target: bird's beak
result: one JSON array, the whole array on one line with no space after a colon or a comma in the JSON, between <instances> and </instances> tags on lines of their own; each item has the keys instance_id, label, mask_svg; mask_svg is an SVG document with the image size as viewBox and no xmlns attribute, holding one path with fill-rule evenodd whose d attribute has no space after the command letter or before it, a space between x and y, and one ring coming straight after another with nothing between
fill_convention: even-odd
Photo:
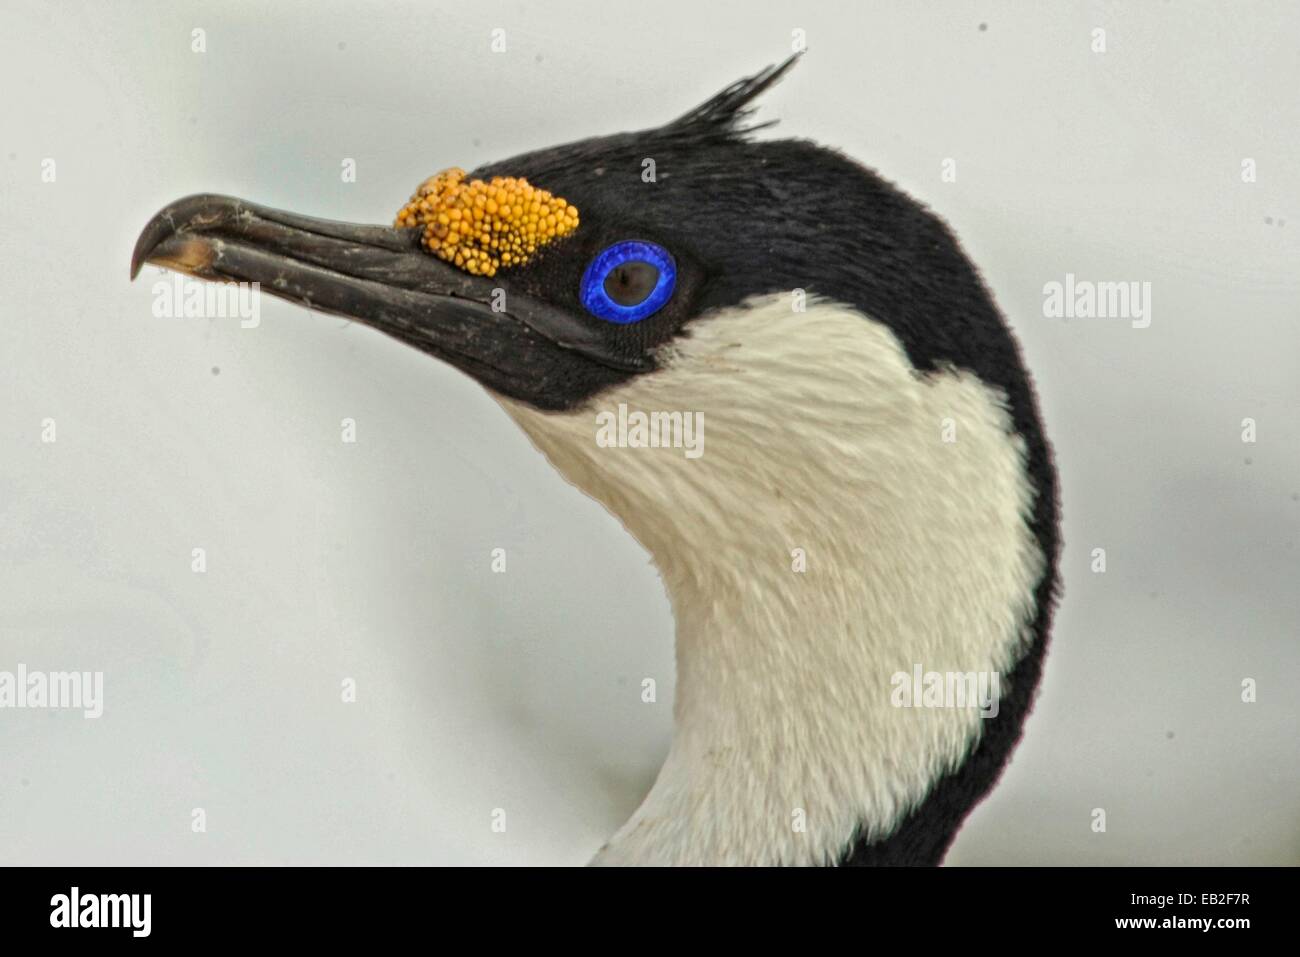
<instances>
[{"instance_id":1,"label":"bird's beak","mask_svg":"<svg viewBox=\"0 0 1300 957\"><path fill-rule=\"evenodd\" d=\"M581 363L585 372L617 378L642 368L640 361L614 355L571 312L509 288L501 276L490 278L466 274L421 249L418 230L334 222L271 209L231 197L203 194L177 200L153 217L139 236L130 265L133 279L146 262L212 281L260 284L260 290L313 309L358 321L443 359L494 390L545 408L557 407L553 380L574 375L573 363Z\"/></svg>"}]
</instances>

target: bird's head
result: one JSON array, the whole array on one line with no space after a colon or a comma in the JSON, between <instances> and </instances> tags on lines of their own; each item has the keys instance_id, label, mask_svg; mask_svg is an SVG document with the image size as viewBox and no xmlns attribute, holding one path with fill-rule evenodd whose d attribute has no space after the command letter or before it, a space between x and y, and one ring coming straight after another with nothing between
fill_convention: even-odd
<instances>
[{"instance_id":1,"label":"bird's head","mask_svg":"<svg viewBox=\"0 0 1300 957\"><path fill-rule=\"evenodd\" d=\"M517 156L470 172L449 169L423 183L389 226L350 224L308 217L225 196L201 194L176 201L157 214L140 234L131 263L133 277L146 261L207 280L258 283L263 292L373 327L458 368L494 392L535 438L540 427L555 441L593 445L592 407L641 400L665 412L698 412L717 430L758 398L796 423L836 376L825 354L842 346L869 360L873 354L805 315L813 302L838 302L872 318L885 337L880 367L864 371L869 376L950 365L1003 376L1019 370L1015 351L975 274L943 224L889 184L839 153L805 140L756 140L748 123L755 99L797 63L798 55L734 84L672 122L648 130L593 138ZM747 346L760 365L718 387L738 367L735 346ZM561 430L530 413L580 414L581 426Z\"/></svg>"},{"instance_id":2,"label":"bird's head","mask_svg":"<svg viewBox=\"0 0 1300 957\"><path fill-rule=\"evenodd\" d=\"M861 173L810 145L751 143L741 126L749 102L793 65L794 58L731 87L673 123L646 131L601 137L530 153L471 171L445 170L422 185L391 227L340 223L274 210L237 198L206 194L185 197L160 211L141 233L132 259L132 277L148 262L214 281L259 283L270 294L368 325L448 362L499 394L545 410L572 409L613 384L663 367L667 345L703 313L756 293L790 289L816 251L805 246L810 233L824 227L835 202L835 179Z\"/></svg>"},{"instance_id":3,"label":"bird's head","mask_svg":"<svg viewBox=\"0 0 1300 957\"><path fill-rule=\"evenodd\" d=\"M447 170L422 184L391 226L352 225L301 216L222 196L195 195L169 205L145 227L134 252L132 276L146 261L213 281L256 283L273 295L373 327L457 368L487 387L565 476L608 506L653 554L671 594L678 619L678 741L652 800L659 823L634 833L664 859L831 860L854 833L885 835L979 739L980 720L952 712L914 721L891 710L882 676L920 660L984 671L1014 665L1050 596L1055 512L1053 479L1019 351L975 271L942 221L879 177L833 150L806 141L757 139L746 124L754 99L790 69L793 58L729 87L666 126L539 150L472 171ZM960 817L952 808L988 787L1019 726L1007 708L1011 731L962 791L949 792L926 855L940 853ZM818 838L791 844L787 800L817 808ZM735 831L708 826L717 849L671 823L714 812ZM789 741L794 758L773 768L775 740ZM807 575L791 561L806 549ZM728 803L712 810L702 793Z\"/></svg>"}]
</instances>

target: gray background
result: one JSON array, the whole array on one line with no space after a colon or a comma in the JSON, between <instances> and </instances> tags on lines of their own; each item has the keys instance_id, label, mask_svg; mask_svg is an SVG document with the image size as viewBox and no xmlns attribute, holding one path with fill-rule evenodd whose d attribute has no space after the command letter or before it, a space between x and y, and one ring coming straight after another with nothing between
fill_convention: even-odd
<instances>
[{"instance_id":1,"label":"gray background","mask_svg":"<svg viewBox=\"0 0 1300 957\"><path fill-rule=\"evenodd\" d=\"M264 298L261 327L151 316L153 268L128 285L127 262L137 231L163 203L193 191L225 192L329 218L385 223L425 175L566 140L659 123L788 52L793 28L806 29L810 55L762 105L784 132L837 145L940 211L956 228L1019 335L1038 382L1063 481L1065 591L1039 703L1006 778L959 836L949 863L1300 863L1297 534L1300 511L1300 67L1295 4L966 4L480 4L3 2L0 126L0 668L104 670L106 714L0 710L0 859L7 863L582 862L635 806L668 745L672 676L671 617L654 568L610 516L556 476L493 402L471 381L378 334ZM1065 276L1153 283L1152 326L1043 319L1042 285ZM659 704L640 703L642 677L659 680ZM357 444L339 442L341 418L357 419ZM1239 702L1242 678L1259 681L1258 703ZM494 547L508 549L508 573L489 572ZM1107 548L1108 572L1089 572L1092 548ZM190 833L191 808L207 810L208 833ZM358 703L340 703L342 678L358 681ZM1241 443L1242 418L1258 420L1258 443ZM1107 809L1108 833L1090 832L1092 808ZM189 570L194 546L207 548L207 574ZM1257 160L1258 183L1241 183L1242 158ZM192 28L207 30L207 53L190 52ZM492 28L506 29L507 53L489 51ZM43 418L57 420L57 443L39 441ZM1107 29L1107 53L1089 51L1096 26ZM488 827L495 807L508 811L505 835ZM943 158L957 160L957 183L940 181ZM357 182L340 182L343 158L357 160ZM57 182L41 183L42 159L57 160Z\"/></svg>"}]
</instances>

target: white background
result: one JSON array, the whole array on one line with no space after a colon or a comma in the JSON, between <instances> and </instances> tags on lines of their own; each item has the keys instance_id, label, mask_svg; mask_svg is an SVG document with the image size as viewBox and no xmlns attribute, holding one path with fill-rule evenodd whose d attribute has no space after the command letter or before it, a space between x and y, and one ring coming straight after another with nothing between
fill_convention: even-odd
<instances>
[{"instance_id":1,"label":"white background","mask_svg":"<svg viewBox=\"0 0 1300 957\"><path fill-rule=\"evenodd\" d=\"M783 134L835 144L941 212L955 227L1019 335L1037 379L1063 482L1065 591L1038 706L1003 783L967 823L949 863L1300 863L1296 702L1300 688L1300 162L1300 16L1294 3L647 4L44 3L4 0L0 80L0 669L103 670L107 703L101 720L53 711L0 711L0 861L7 863L582 863L622 820L651 783L671 732L672 622L654 568L612 517L556 476L488 396L466 378L379 334L265 298L261 325L152 317L154 268L128 284L128 257L137 232L161 205L190 192L221 192L328 218L386 223L424 176L590 135L655 125L789 52L792 29L806 30L810 55L761 105ZM1152 282L1152 326L1043 319L1042 286L1070 272L1084 279ZM659 680L659 703L639 701L644 676ZM507 548L508 573L490 573L489 552ZM1092 548L1107 549L1107 573L1088 571ZM1244 677L1258 680L1258 703L1239 702ZM341 418L358 421L356 445L340 442ZM359 702L340 703L340 681L355 678ZM192 547L207 549L207 573L190 571ZM1258 420L1258 443L1241 443L1244 417ZM492 808L508 811L506 834L490 831ZM207 834L190 832L194 807L207 810ZM507 53L489 51L494 27L506 29ZM57 420L57 442L41 443L42 419ZM1107 53L1091 52L1093 28L1106 29ZM957 160L957 183L939 179L945 157ZM1258 182L1240 181L1245 157L1257 161ZM193 28L206 30L207 53L191 52ZM1108 813L1107 834L1089 828L1096 807ZM357 182L341 182L343 159L356 159ZM43 159L56 159L57 181L41 182Z\"/></svg>"}]
</instances>

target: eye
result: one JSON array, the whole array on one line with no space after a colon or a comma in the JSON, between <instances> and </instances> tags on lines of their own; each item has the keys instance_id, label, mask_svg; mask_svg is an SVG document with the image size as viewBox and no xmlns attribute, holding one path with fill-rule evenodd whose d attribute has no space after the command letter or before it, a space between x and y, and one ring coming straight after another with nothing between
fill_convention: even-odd
<instances>
[{"instance_id":1,"label":"eye","mask_svg":"<svg viewBox=\"0 0 1300 957\"><path fill-rule=\"evenodd\" d=\"M676 265L671 255L662 246L644 241L623 241L605 248L589 264L581 280L580 301L586 310L601 319L618 324L634 323L652 315L665 305L672 295L676 278Z\"/></svg>"}]
</instances>

